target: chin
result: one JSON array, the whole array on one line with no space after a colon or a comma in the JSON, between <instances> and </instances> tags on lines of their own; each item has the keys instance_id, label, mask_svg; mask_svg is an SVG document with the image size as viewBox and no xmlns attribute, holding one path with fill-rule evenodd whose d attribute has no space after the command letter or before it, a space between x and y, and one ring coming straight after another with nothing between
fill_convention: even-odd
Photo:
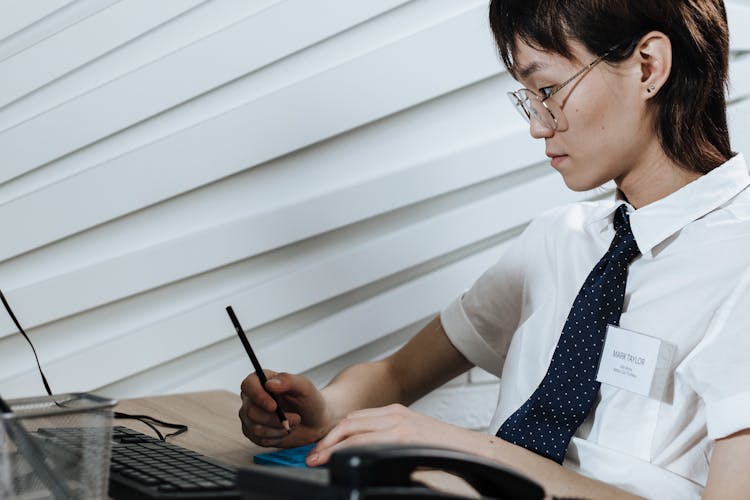
<instances>
[{"instance_id":1,"label":"chin","mask_svg":"<svg viewBox=\"0 0 750 500\"><path fill-rule=\"evenodd\" d=\"M569 156L562 162L553 166L562 177L564 182L569 189L576 192L588 191L600 187L611 179L608 175L608 171L600 165L592 167L590 162L578 160L574 162Z\"/></svg>"},{"instance_id":2,"label":"chin","mask_svg":"<svg viewBox=\"0 0 750 500\"><path fill-rule=\"evenodd\" d=\"M597 180L575 177L577 176L562 175L564 182L569 189L576 192L580 192L587 191L600 187L604 182Z\"/></svg>"}]
</instances>

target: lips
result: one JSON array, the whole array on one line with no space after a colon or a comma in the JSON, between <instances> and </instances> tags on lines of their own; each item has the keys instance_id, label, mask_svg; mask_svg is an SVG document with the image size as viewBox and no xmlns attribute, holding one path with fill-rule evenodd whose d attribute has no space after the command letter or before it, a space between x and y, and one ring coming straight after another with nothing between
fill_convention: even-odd
<instances>
[{"instance_id":1,"label":"lips","mask_svg":"<svg viewBox=\"0 0 750 500\"><path fill-rule=\"evenodd\" d=\"M546 154L551 160L551 166L555 168L559 166L561 162L568 158L568 155L557 153L547 152Z\"/></svg>"}]
</instances>

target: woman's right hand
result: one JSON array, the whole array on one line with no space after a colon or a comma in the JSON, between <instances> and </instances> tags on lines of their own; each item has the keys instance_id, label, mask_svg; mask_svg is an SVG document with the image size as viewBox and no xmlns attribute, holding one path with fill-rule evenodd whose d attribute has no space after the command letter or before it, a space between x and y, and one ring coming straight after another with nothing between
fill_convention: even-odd
<instances>
[{"instance_id":1,"label":"woman's right hand","mask_svg":"<svg viewBox=\"0 0 750 500\"><path fill-rule=\"evenodd\" d=\"M316 441L323 437L335 422L328 422L325 401L321 393L310 380L303 376L264 370L267 380L265 390L261 385L260 380L254 372L244 379L241 385L242 406L239 412L243 433L251 441L261 446L286 448L303 445ZM276 404L269 392L276 396L289 422L291 430L287 433L275 412Z\"/></svg>"}]
</instances>

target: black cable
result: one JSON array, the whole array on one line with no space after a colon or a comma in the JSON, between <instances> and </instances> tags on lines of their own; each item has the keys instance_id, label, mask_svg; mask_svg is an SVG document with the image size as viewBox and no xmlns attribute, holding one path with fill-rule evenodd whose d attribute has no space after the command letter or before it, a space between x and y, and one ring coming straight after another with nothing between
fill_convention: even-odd
<instances>
[{"instance_id":1,"label":"black cable","mask_svg":"<svg viewBox=\"0 0 750 500\"><path fill-rule=\"evenodd\" d=\"M0 413L6 414L10 414L13 413L11 408L10 407L4 400L1 396L0 399Z\"/></svg>"},{"instance_id":2,"label":"black cable","mask_svg":"<svg viewBox=\"0 0 750 500\"><path fill-rule=\"evenodd\" d=\"M119 419L134 419L140 421L152 429L157 435L161 441L166 441L166 438L178 435L187 432L189 426L182 424L169 423L146 415L131 415L120 412L114 412L113 417ZM0 299L13 322L30 346L34 355L38 369L42 379L43 384L47 393L53 400L57 406L64 407L64 405L56 401L42 368L35 348L29 337L20 324L1 290L0 291ZM177 431L164 435L160 432L153 423L160 426L175 429ZM0 407L0 410L5 411L4 407ZM10 413L10 407L6 410Z\"/></svg>"},{"instance_id":3,"label":"black cable","mask_svg":"<svg viewBox=\"0 0 750 500\"><path fill-rule=\"evenodd\" d=\"M30 346L34 355L43 384L48 395L52 397L52 392L50 386L42 369L37 353L33 344L23 328L22 327L17 319L1 290L0 291L0 299L13 322Z\"/></svg>"},{"instance_id":4,"label":"black cable","mask_svg":"<svg viewBox=\"0 0 750 500\"><path fill-rule=\"evenodd\" d=\"M169 423L146 415L133 415L120 412L114 412L114 418L119 419L132 419L140 421L151 428L157 435L161 441L166 441L167 438L187 432L189 426L182 424ZM174 432L164 435L152 424L152 422L160 426L178 430Z\"/></svg>"}]
</instances>

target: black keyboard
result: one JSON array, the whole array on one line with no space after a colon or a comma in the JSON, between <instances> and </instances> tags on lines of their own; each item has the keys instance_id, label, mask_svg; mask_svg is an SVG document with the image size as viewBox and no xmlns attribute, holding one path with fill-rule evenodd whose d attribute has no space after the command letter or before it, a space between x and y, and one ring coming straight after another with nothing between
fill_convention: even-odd
<instances>
[{"instance_id":1,"label":"black keyboard","mask_svg":"<svg viewBox=\"0 0 750 500\"><path fill-rule=\"evenodd\" d=\"M236 469L224 466L198 453L121 426L115 426L112 432L112 455L110 468L109 495L115 499L231 499L240 499L236 481ZM63 447L70 449L69 445L81 442L81 433L86 432L85 428L40 428L37 433L58 443Z\"/></svg>"}]
</instances>

